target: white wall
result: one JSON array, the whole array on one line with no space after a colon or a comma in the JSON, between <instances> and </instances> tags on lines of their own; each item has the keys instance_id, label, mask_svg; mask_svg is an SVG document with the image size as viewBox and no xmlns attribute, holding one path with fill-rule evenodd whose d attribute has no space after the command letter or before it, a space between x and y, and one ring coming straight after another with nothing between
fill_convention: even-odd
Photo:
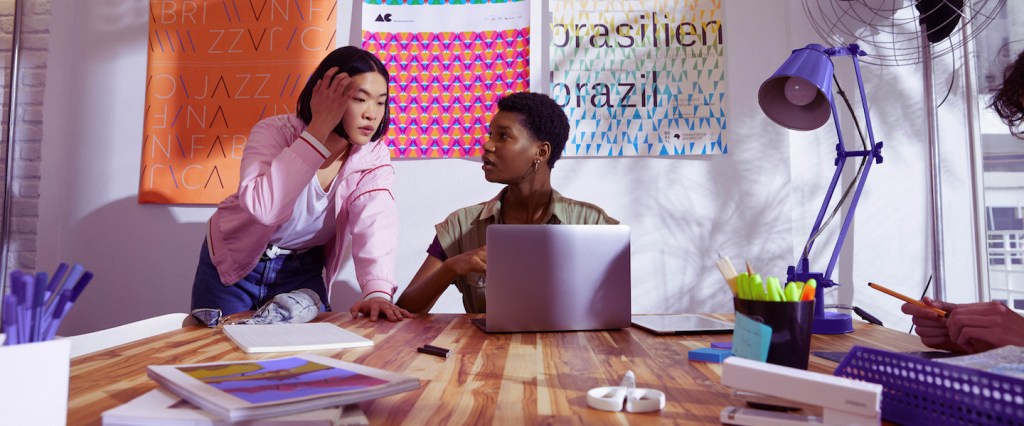
<instances>
[{"instance_id":1,"label":"white wall","mask_svg":"<svg viewBox=\"0 0 1024 426\"><path fill-rule=\"evenodd\" d=\"M554 187L567 196L597 203L633 229L633 312L638 313L689 312L731 312L731 301L713 264L718 252L739 262L746 259L765 274L784 276L786 266L794 262L810 229L833 169L835 134L831 123L814 132L792 133L769 122L756 105L756 89L795 48L818 40L804 18L801 1L730 0L725 7L728 133L729 155L710 158L561 159L553 173ZM61 330L61 334L78 334L172 311L186 311L199 247L211 208L136 204L146 67L147 2L112 0L63 0L53 7L49 66L46 84L38 266L50 270L60 261L82 263L97 275ZM865 290L868 279L911 293L919 292L930 270L928 174L919 68L865 68L876 136L885 142L885 162L873 168L844 255L846 264L832 276L846 284L847 297L896 328L905 329L910 325L898 312L899 302ZM500 188L484 181L477 160L396 160L401 240L397 276L404 287L422 261L435 224L453 209L489 198ZM356 295L352 268L347 266L334 289L336 309L346 309ZM460 299L453 288L442 297L434 312L462 312ZM812 257L815 269L823 269L833 244L824 236ZM848 91L855 91L850 64L836 59L836 67ZM342 1L342 17L352 2Z\"/></svg>"}]
</instances>

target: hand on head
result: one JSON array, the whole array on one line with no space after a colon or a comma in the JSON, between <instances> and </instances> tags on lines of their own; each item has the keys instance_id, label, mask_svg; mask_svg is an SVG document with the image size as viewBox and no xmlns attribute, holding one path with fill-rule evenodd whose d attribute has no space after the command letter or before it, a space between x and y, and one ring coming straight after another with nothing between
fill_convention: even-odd
<instances>
[{"instance_id":1,"label":"hand on head","mask_svg":"<svg viewBox=\"0 0 1024 426\"><path fill-rule=\"evenodd\" d=\"M370 321L376 321L379 317L383 317L392 322L400 321L406 318L413 318L414 314L395 305L385 298L372 298L356 302L350 309L350 313L354 319L360 314L369 317Z\"/></svg>"},{"instance_id":2,"label":"hand on head","mask_svg":"<svg viewBox=\"0 0 1024 426\"><path fill-rule=\"evenodd\" d=\"M348 74L339 72L338 67L333 67L325 73L324 77L315 84L309 103L312 114L312 119L309 124L307 131L326 146L329 137L342 118L348 106L351 95L350 84L353 80ZM327 146L334 152L335 147Z\"/></svg>"}]
</instances>

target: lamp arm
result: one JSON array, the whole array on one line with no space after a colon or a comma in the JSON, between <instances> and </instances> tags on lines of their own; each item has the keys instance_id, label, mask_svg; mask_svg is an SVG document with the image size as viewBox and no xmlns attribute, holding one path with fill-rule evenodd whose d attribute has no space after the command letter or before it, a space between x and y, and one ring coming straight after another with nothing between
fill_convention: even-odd
<instances>
[{"instance_id":1,"label":"lamp arm","mask_svg":"<svg viewBox=\"0 0 1024 426\"><path fill-rule=\"evenodd\" d=\"M864 156L865 165L846 216L827 268L824 277L829 279L837 261L845 238L850 226L865 183L873 162L882 162L880 153L881 143L876 144L874 136L869 107L857 57L864 54L855 43L849 46L850 55L854 68L868 133L869 149L865 151L859 151L846 153L855 156ZM844 163L848 156L842 156L838 161Z\"/></svg>"},{"instance_id":2,"label":"lamp arm","mask_svg":"<svg viewBox=\"0 0 1024 426\"><path fill-rule=\"evenodd\" d=\"M863 172L860 177L854 196L851 202L838 238L829 263L824 275L825 279L829 279L836 263L844 242L845 238L850 226L865 183L872 164L871 157L864 160L866 163Z\"/></svg>"},{"instance_id":3,"label":"lamp arm","mask_svg":"<svg viewBox=\"0 0 1024 426\"><path fill-rule=\"evenodd\" d=\"M804 273L810 272L809 265L809 254L818 235L825 215L831 202L831 199L839 182L845 161L837 161L836 168L822 204L815 221L810 234L806 242L802 252L800 261L797 266L797 272ZM841 143L836 146L837 152L837 158L842 158L843 156Z\"/></svg>"},{"instance_id":4,"label":"lamp arm","mask_svg":"<svg viewBox=\"0 0 1024 426\"><path fill-rule=\"evenodd\" d=\"M858 151L846 151L843 139L843 135L835 102L830 106L839 141L836 147L837 154L836 163L836 170L831 181L811 232L795 270L796 273L810 274L809 255L814 242L820 232L824 217L839 181L847 159L851 157L865 157L866 164L862 164L863 170L859 171L859 179L854 196L850 204L826 271L822 276L823 280L828 286L833 285L830 278L833 271L857 206L872 162L882 162L881 151L882 143L874 140L869 108L857 57L864 54L857 45L853 44L848 47L830 49L829 56L850 56L853 61L866 122L868 130L869 149Z\"/></svg>"},{"instance_id":5,"label":"lamp arm","mask_svg":"<svg viewBox=\"0 0 1024 426\"><path fill-rule=\"evenodd\" d=\"M843 134L837 109L834 102L830 102L830 107L832 116L832 120L836 129L838 141L836 148L837 159L835 160L836 168L822 204L810 234L806 242L802 252L800 261L797 266L796 272L806 273L810 273L809 259L809 255L815 241L819 234L824 218L829 206L836 187L840 179L845 163L845 161L840 161L845 158L845 147L843 138Z\"/></svg>"}]
</instances>

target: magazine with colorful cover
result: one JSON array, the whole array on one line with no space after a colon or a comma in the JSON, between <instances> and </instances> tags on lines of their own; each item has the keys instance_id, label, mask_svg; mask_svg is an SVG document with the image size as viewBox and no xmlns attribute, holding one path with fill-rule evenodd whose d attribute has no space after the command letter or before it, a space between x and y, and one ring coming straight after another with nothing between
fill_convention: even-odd
<instances>
[{"instance_id":1,"label":"magazine with colorful cover","mask_svg":"<svg viewBox=\"0 0 1024 426\"><path fill-rule=\"evenodd\" d=\"M228 422L200 408L165 389L158 387L126 403L102 413L102 426L177 426L181 425L200 426L368 426L369 422L365 414L357 404L326 408L282 416L239 422Z\"/></svg>"},{"instance_id":2,"label":"magazine with colorful cover","mask_svg":"<svg viewBox=\"0 0 1024 426\"><path fill-rule=\"evenodd\" d=\"M302 354L283 358L182 365L152 365L148 367L148 376L169 391L223 419L237 421L279 416L336 406L351 404L383 397L419 388L419 382L416 378L314 354Z\"/></svg>"}]
</instances>

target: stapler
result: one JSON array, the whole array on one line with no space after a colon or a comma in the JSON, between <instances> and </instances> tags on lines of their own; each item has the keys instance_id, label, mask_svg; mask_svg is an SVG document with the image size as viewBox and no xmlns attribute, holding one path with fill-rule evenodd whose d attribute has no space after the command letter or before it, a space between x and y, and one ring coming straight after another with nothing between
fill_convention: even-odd
<instances>
[{"instance_id":1,"label":"stapler","mask_svg":"<svg viewBox=\"0 0 1024 426\"><path fill-rule=\"evenodd\" d=\"M734 389L734 396L749 403L746 407L727 406L720 413L720 420L723 424L738 425L879 425L881 421L881 409L882 385L864 382L751 360L734 356L726 359L723 363L721 383Z\"/></svg>"}]
</instances>

